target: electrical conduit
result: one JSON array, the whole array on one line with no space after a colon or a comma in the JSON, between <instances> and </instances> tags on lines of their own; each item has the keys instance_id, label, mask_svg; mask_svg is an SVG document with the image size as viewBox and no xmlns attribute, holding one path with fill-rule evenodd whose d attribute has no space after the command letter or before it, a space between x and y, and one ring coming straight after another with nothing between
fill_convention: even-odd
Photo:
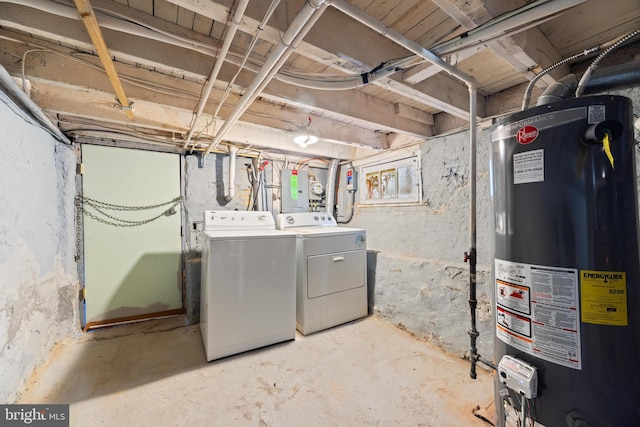
<instances>
[{"instance_id":1,"label":"electrical conduit","mask_svg":"<svg viewBox=\"0 0 640 427\"><path fill-rule=\"evenodd\" d=\"M479 335L476 326L476 318L475 314L477 305L476 294L476 188L477 116L477 82L472 78L441 59L436 55L382 23L376 20L345 0L333 0L331 5L337 9L419 56L434 64L451 75L467 84L469 90L470 154L469 164L470 172L469 180L470 188L470 250L465 258L470 263L470 284L469 303L471 314L471 328L468 332L471 340L471 369L470 374L471 378L476 378L476 365L478 361L491 366L495 366L492 362L483 358L477 353L476 340Z\"/></svg>"},{"instance_id":2,"label":"electrical conduit","mask_svg":"<svg viewBox=\"0 0 640 427\"><path fill-rule=\"evenodd\" d=\"M249 0L240 0L240 1L233 14L232 20L224 40L223 45L208 79L199 102L190 128L185 139L183 146L186 150L191 140L198 120L201 116L213 88L213 86L226 57L234 37L248 4Z\"/></svg>"},{"instance_id":3,"label":"electrical conduit","mask_svg":"<svg viewBox=\"0 0 640 427\"><path fill-rule=\"evenodd\" d=\"M327 174L326 187L325 186L326 198L325 209L327 213L333 216L334 214L333 210L335 203L335 196L337 176L339 161L338 159L332 159L329 166Z\"/></svg>"},{"instance_id":4,"label":"electrical conduit","mask_svg":"<svg viewBox=\"0 0 640 427\"><path fill-rule=\"evenodd\" d=\"M71 141L58 129L44 113L41 108L32 101L19 87L5 68L0 64L0 84L8 90L8 93L21 102L27 109L42 125L45 129L57 139L64 144L71 145Z\"/></svg>"},{"instance_id":5,"label":"electrical conduit","mask_svg":"<svg viewBox=\"0 0 640 427\"><path fill-rule=\"evenodd\" d=\"M300 42L326 9L330 0L308 0L296 16L287 30L282 36L279 44L275 46L260 71L251 84L234 109L226 119L224 123L216 134L204 153L206 155L219 145L227 131L233 126L244 112L248 109L250 105L274 76L287 59L292 51Z\"/></svg>"},{"instance_id":6,"label":"electrical conduit","mask_svg":"<svg viewBox=\"0 0 640 427\"><path fill-rule=\"evenodd\" d=\"M236 161L237 147L233 146L229 146L229 166L228 193L225 197L226 201L231 201L235 195L235 187L236 165Z\"/></svg>"}]
</instances>

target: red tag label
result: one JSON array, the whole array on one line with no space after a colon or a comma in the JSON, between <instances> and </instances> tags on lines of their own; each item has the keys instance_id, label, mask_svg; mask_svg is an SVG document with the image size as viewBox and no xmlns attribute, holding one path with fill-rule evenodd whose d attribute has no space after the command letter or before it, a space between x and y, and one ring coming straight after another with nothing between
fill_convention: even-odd
<instances>
[{"instance_id":1,"label":"red tag label","mask_svg":"<svg viewBox=\"0 0 640 427\"><path fill-rule=\"evenodd\" d=\"M347 176L350 177L352 176L352 170L348 170L347 172Z\"/></svg>"},{"instance_id":2,"label":"red tag label","mask_svg":"<svg viewBox=\"0 0 640 427\"><path fill-rule=\"evenodd\" d=\"M298 170L294 170L296 169L292 170L292 175L298 175Z\"/></svg>"},{"instance_id":3,"label":"red tag label","mask_svg":"<svg viewBox=\"0 0 640 427\"><path fill-rule=\"evenodd\" d=\"M539 133L538 129L534 126L524 126L518 130L516 137L517 142L521 144L529 144L535 140L538 137Z\"/></svg>"}]
</instances>

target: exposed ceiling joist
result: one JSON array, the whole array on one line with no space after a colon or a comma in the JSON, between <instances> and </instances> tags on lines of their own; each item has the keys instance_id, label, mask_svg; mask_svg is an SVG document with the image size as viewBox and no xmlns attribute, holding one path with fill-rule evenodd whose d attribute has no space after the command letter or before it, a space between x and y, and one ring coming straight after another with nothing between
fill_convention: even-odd
<instances>
[{"instance_id":1,"label":"exposed ceiling joist","mask_svg":"<svg viewBox=\"0 0 640 427\"><path fill-rule=\"evenodd\" d=\"M368 29L336 10L329 8L320 19L319 23L298 46L295 52L339 71L351 74L358 74L369 71L383 61L410 55L411 53L385 38ZM403 81L402 76L392 76L373 83L414 101L464 118L468 116L468 88L452 77L440 76L437 82L426 85L409 85ZM221 0L206 2L197 0L168 0L172 3L218 21L224 21L228 12L228 6ZM240 26L241 30L250 34L255 32L259 24L260 11L255 1L248 8ZM268 26L260 33L263 39L275 44L279 42L280 33L286 29L283 24L277 27ZM289 0L291 11L297 11L306 0ZM446 93L441 90L442 86L448 88Z\"/></svg>"},{"instance_id":2,"label":"exposed ceiling joist","mask_svg":"<svg viewBox=\"0 0 640 427\"><path fill-rule=\"evenodd\" d=\"M280 1L251 52L247 52L271 1L249 0L246 11L224 61L217 62L217 52L224 41L234 0L90 0L115 68L139 118L129 121L121 111L114 110L115 96L73 0L0 0L0 62L15 78L23 75L34 84L35 95L47 113L58 117L61 128L89 138L101 138L108 133L130 137L139 132L138 142L148 140L150 135L180 151L197 107L203 106L203 120L194 129L200 136L198 149L214 140L293 153L301 150L291 140L295 131L311 126L322 141L304 152L344 158L421 143L428 137L468 126L469 93L467 85L448 74L469 76L477 87L478 118L503 114L517 110L527 82L543 68L565 56L605 44L636 29L640 19L640 4L626 0L590 0L541 24L515 9L521 5L547 8L582 0L335 0L291 54L280 71L254 96L246 94L271 52L307 0ZM539 81L533 95L570 70L564 65ZM222 138L219 126L229 117L240 120ZM87 120L91 120L99 130L85 136ZM494 26L505 11L513 19ZM212 92L204 104L202 92L211 84ZM241 115L233 113L241 103L249 108ZM432 66L422 58L441 61L442 67ZM215 65L221 67L215 79L210 78ZM237 72L245 54L248 61ZM485 31L488 21L491 35Z\"/></svg>"}]
</instances>

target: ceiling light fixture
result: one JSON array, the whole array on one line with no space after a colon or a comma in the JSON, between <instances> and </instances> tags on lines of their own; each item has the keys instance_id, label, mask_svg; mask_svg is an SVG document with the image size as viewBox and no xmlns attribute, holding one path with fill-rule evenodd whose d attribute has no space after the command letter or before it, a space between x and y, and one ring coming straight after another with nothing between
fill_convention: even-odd
<instances>
[{"instance_id":1,"label":"ceiling light fixture","mask_svg":"<svg viewBox=\"0 0 640 427\"><path fill-rule=\"evenodd\" d=\"M299 134L294 137L294 142L303 148L307 147L307 146L315 143L318 142L318 137L312 134Z\"/></svg>"},{"instance_id":2,"label":"ceiling light fixture","mask_svg":"<svg viewBox=\"0 0 640 427\"><path fill-rule=\"evenodd\" d=\"M308 119L308 123L305 125L300 127L296 133L295 137L293 139L294 143L298 144L300 147L304 148L310 145L317 143L319 139L310 128L311 124L311 118L309 115Z\"/></svg>"}]
</instances>

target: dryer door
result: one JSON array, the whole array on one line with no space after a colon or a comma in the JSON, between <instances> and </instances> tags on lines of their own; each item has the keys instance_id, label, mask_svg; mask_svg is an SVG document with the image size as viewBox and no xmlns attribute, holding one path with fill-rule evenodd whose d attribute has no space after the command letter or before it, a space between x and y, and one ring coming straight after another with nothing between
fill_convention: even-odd
<instances>
[{"instance_id":1,"label":"dryer door","mask_svg":"<svg viewBox=\"0 0 640 427\"><path fill-rule=\"evenodd\" d=\"M366 278L366 251L362 250L338 252L311 256L307 256L307 297L311 299L365 286Z\"/></svg>"}]
</instances>

